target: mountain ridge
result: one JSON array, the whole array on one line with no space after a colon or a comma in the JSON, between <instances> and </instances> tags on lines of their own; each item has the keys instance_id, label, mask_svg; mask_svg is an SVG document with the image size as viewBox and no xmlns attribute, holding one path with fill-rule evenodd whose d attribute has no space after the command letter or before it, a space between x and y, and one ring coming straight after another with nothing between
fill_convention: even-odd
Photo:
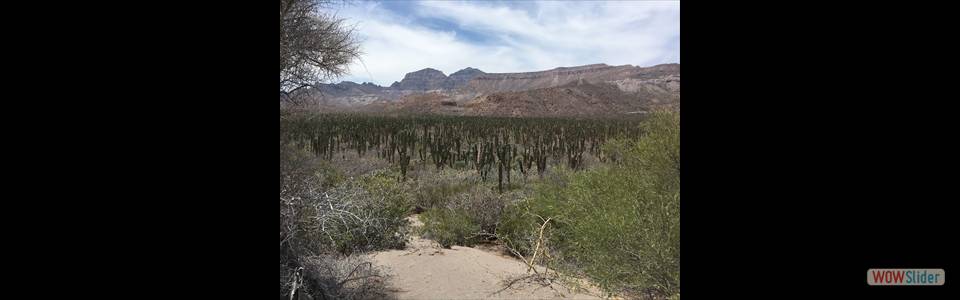
<instances>
[{"instance_id":1,"label":"mountain ridge","mask_svg":"<svg viewBox=\"0 0 960 300\"><path fill-rule=\"evenodd\" d=\"M302 94L321 111L400 112L475 115L534 116L600 114L606 115L647 110L657 107L679 109L680 89L680 64L663 64L646 67L627 65L613 66L600 63L579 66L561 67L541 71L508 73L487 73L472 67L465 68L448 75L434 68L426 68L405 74L404 78L386 87L367 82L360 84L349 81L333 84L320 84Z\"/></svg>"}]
</instances>

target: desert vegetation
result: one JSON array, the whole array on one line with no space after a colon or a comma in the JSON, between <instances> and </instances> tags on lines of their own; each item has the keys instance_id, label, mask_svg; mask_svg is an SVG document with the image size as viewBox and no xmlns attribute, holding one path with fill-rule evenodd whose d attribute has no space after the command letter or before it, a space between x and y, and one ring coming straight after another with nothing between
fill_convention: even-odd
<instances>
[{"instance_id":1,"label":"desert vegetation","mask_svg":"<svg viewBox=\"0 0 960 300\"><path fill-rule=\"evenodd\" d=\"M631 298L680 298L680 241L679 64L648 67L593 65L531 73L485 73L471 67L447 76L434 68L410 73L390 88L370 84L342 83L337 85L322 83L349 73L348 66L362 55L359 39L351 24L327 11L336 0L280 0L280 164L280 299L390 299L398 295L389 271L376 264L376 255L423 244L425 240L438 251L426 253L425 259L441 250L475 246L498 252L495 256L470 247L472 259L483 253L488 260L527 276L505 280L489 298L525 279L552 289L555 283L598 286L604 295ZM320 112L320 101L310 106L311 97L332 97L338 93L342 101L371 104L372 110L347 110L368 114ZM475 116L436 115L434 109L417 109L435 103L444 111L461 112L466 105L458 98L470 94L465 108L475 110ZM375 107L396 105L369 100L401 98L430 101L407 103L410 109L379 110ZM421 93L439 88L441 93Z\"/></svg>"},{"instance_id":2,"label":"desert vegetation","mask_svg":"<svg viewBox=\"0 0 960 300\"><path fill-rule=\"evenodd\" d=\"M548 168L548 160L565 162L570 169L582 168L585 152L602 161L606 158L600 148L607 139L619 137L636 137L640 133L636 118L608 119L512 118L478 117L421 116L396 117L382 116L324 114L326 115L300 114L281 120L282 133L281 140L311 151L318 156L329 159L345 151L355 151L360 157L370 152L398 166L401 176L398 180L405 180L412 158L423 164L431 164L438 169L471 167L477 170L484 180L496 173L499 192L513 181L511 175L516 169L524 178L535 168L541 177Z\"/></svg>"},{"instance_id":3,"label":"desert vegetation","mask_svg":"<svg viewBox=\"0 0 960 300\"><path fill-rule=\"evenodd\" d=\"M565 174L557 180L538 184L532 196L507 207L496 233L508 246L520 255L550 257L544 262L555 268L586 275L606 290L632 295L652 294L677 295L680 289L679 270L680 261L679 114L664 113L655 115L642 125L644 133L639 139L611 142L606 150L619 152L620 158L618 162L582 172Z\"/></svg>"},{"instance_id":4,"label":"desert vegetation","mask_svg":"<svg viewBox=\"0 0 960 300\"><path fill-rule=\"evenodd\" d=\"M408 200L403 193L396 193L394 182L374 175L357 178L344 178L328 164L308 152L281 145L280 150L280 294L282 298L297 294L319 299L365 299L386 297L384 283L386 278L375 267L361 258L349 254L373 250L403 247L407 229L404 218L409 211Z\"/></svg>"},{"instance_id":5,"label":"desert vegetation","mask_svg":"<svg viewBox=\"0 0 960 300\"><path fill-rule=\"evenodd\" d=\"M356 115L289 115L281 121L281 236L281 256L318 257L348 260L370 274L360 275L370 282L384 279L375 268L364 269L355 254L388 249L402 249L407 236L411 233L405 218L418 212L423 225L416 233L445 247L495 244L522 261L593 281L607 293L631 297L663 297L679 295L679 112L658 112L641 119L598 120L364 116ZM290 291L289 276L281 276L281 295ZM360 290L375 298L377 288L368 283ZM316 285L329 296L338 293L336 287ZM308 260L300 266L316 265Z\"/></svg>"}]
</instances>

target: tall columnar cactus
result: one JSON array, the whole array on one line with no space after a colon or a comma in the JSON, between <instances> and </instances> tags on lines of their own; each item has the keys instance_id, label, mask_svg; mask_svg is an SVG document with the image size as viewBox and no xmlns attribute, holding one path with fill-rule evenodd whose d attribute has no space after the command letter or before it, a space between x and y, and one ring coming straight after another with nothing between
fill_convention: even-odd
<instances>
[{"instance_id":1,"label":"tall columnar cactus","mask_svg":"<svg viewBox=\"0 0 960 300\"><path fill-rule=\"evenodd\" d=\"M497 167L500 190L505 174L507 183L511 183L511 173L515 168L525 177L536 164L538 174L542 177L550 161L566 162L573 169L582 168L584 152L602 160L605 158L600 145L613 138L624 137L637 137L641 134L637 119L586 119L582 120L539 118L420 116L397 117L342 114L326 114L322 115L306 115L281 119L281 143L306 147L319 157L331 160L335 155L341 156L346 152L353 152L362 157L370 152L398 166L405 177L412 157L416 157L421 165L431 161L437 169L458 166L475 168L485 181L491 168Z\"/></svg>"}]
</instances>

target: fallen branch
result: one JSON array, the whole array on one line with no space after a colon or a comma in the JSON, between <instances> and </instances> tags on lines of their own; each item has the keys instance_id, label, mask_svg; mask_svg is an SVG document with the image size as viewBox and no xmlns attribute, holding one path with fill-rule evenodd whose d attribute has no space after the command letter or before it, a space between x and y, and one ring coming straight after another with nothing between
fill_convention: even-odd
<instances>
[{"instance_id":1,"label":"fallen branch","mask_svg":"<svg viewBox=\"0 0 960 300\"><path fill-rule=\"evenodd\" d=\"M370 262L364 262L358 265L345 277L350 278L361 266L366 265L372 267L372 263ZM342 282L339 284L342 285Z\"/></svg>"},{"instance_id":2,"label":"fallen branch","mask_svg":"<svg viewBox=\"0 0 960 300\"><path fill-rule=\"evenodd\" d=\"M535 261L537 257L538 252L540 251L540 247L542 243L543 239L543 233L546 226L548 224L552 217L551 218L547 218L541 226L540 228L536 246L532 257L529 263L528 264L529 268L528 269L528 273L532 268L536 273L536 269L534 267Z\"/></svg>"},{"instance_id":3,"label":"fallen branch","mask_svg":"<svg viewBox=\"0 0 960 300\"><path fill-rule=\"evenodd\" d=\"M505 287L491 294L492 295L498 294L501 292L510 288L516 283L523 280L530 278L537 275L524 275L526 276L519 277L512 280L509 283L505 285Z\"/></svg>"},{"instance_id":4,"label":"fallen branch","mask_svg":"<svg viewBox=\"0 0 960 300\"><path fill-rule=\"evenodd\" d=\"M490 294L492 296L500 293L508 289L512 288L512 286L518 282L524 281L530 279L537 283L543 287L549 287L549 288L563 297L564 294L552 286L556 278L549 277L545 274L535 273L537 274L531 274L518 277L511 280L501 289L497 291Z\"/></svg>"},{"instance_id":5,"label":"fallen branch","mask_svg":"<svg viewBox=\"0 0 960 300\"><path fill-rule=\"evenodd\" d=\"M293 300L294 297L298 288L298 283L299 285L302 281L302 277L301 273L303 269L303 267L298 267L295 271L293 275L291 286L290 296L290 300Z\"/></svg>"},{"instance_id":6,"label":"fallen branch","mask_svg":"<svg viewBox=\"0 0 960 300\"><path fill-rule=\"evenodd\" d=\"M338 286L342 287L345 283L356 280L364 279L373 277L380 278L382 279L383 277L375 274L356 277L351 278L360 268L362 266L366 265L371 268L373 268L372 263L370 262L364 262L360 264L358 264L346 277L348 278L338 282Z\"/></svg>"}]
</instances>

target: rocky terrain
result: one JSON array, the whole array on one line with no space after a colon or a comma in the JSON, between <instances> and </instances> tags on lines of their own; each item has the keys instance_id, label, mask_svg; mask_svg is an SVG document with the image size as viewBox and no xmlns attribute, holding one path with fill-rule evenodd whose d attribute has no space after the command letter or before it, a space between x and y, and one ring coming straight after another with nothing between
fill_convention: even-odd
<instances>
[{"instance_id":1,"label":"rocky terrain","mask_svg":"<svg viewBox=\"0 0 960 300\"><path fill-rule=\"evenodd\" d=\"M378 113L425 113L463 115L515 116L602 116L641 113L656 108L679 109L680 97L680 64L666 64L649 67L641 67L626 65L613 67L602 63L575 67L562 67L544 71L519 73L486 73L476 68L465 68L448 76L438 70L429 68L405 74L402 80L385 87L369 83L360 84L347 81L336 84L321 84L298 95L318 109L326 111L354 111Z\"/></svg>"},{"instance_id":2,"label":"rocky terrain","mask_svg":"<svg viewBox=\"0 0 960 300\"><path fill-rule=\"evenodd\" d=\"M526 90L559 86L569 83L582 80L595 83L629 78L646 79L652 79L674 74L679 76L679 64L661 65L648 68L635 67L630 65L618 66L611 66L604 64L595 64L576 67L563 67L550 70L537 72L486 74L475 77L468 86L468 90L478 92L485 93Z\"/></svg>"}]
</instances>

